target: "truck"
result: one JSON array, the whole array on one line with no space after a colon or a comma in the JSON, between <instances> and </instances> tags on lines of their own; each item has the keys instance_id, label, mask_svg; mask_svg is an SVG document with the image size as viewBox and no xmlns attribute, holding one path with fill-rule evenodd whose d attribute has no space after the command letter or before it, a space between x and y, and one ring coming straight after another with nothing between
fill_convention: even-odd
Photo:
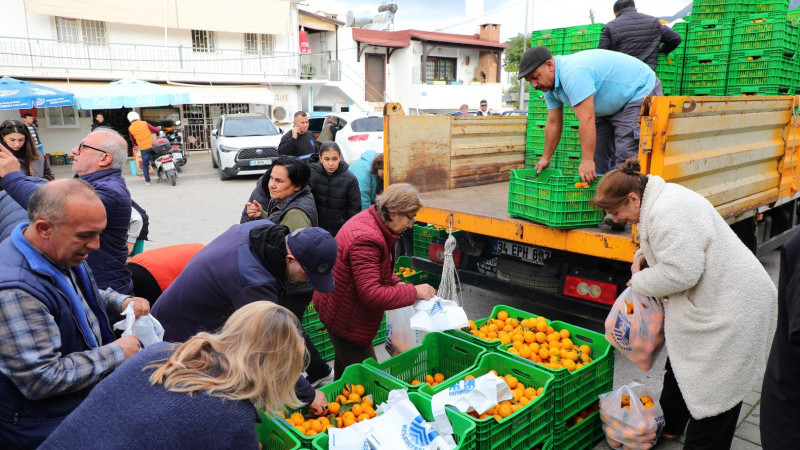
<instances>
[{"instance_id":1,"label":"truck","mask_svg":"<svg viewBox=\"0 0 800 450\"><path fill-rule=\"evenodd\" d=\"M595 329L630 278L630 264L639 245L635 226L617 232L603 225L589 228L557 229L508 215L509 171L525 167L527 118L515 116L466 117L405 115L400 104L390 103L384 106L384 184L409 182L418 188L423 206L415 218L420 222L445 229L440 234L459 229L455 254L462 282L532 299L539 311L568 312L571 317L586 319L583 323ZM641 108L639 157L643 172L692 189L708 199L745 244L759 257L779 247L796 232L800 218L798 187L800 153L800 96L700 97L647 97ZM432 239L428 256L415 254L415 267L430 271L441 271L443 237Z\"/></svg>"}]
</instances>

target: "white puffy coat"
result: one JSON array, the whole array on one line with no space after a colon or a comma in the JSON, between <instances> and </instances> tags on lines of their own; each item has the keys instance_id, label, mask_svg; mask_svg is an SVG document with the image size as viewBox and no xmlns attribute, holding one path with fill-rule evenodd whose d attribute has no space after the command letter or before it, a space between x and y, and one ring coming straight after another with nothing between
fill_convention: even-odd
<instances>
[{"instance_id":1,"label":"white puffy coat","mask_svg":"<svg viewBox=\"0 0 800 450\"><path fill-rule=\"evenodd\" d=\"M702 196L682 186L666 182L658 176L650 176L642 200L638 230L641 241L640 253L644 254L649 267L632 276L631 285L635 293L663 298L665 310L665 335L667 352L682 395L693 418L700 419L717 415L734 407L763 375L776 323L777 309L777 291L768 274L752 252L748 250L710 203Z\"/></svg>"}]
</instances>

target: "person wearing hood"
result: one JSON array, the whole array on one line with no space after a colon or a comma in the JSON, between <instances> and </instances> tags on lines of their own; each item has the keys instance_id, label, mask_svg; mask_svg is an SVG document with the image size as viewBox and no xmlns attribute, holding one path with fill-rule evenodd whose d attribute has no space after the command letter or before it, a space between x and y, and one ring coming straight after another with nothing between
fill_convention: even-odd
<instances>
[{"instance_id":1,"label":"person wearing hood","mask_svg":"<svg viewBox=\"0 0 800 450\"><path fill-rule=\"evenodd\" d=\"M233 225L196 254L181 273L155 302L151 313L162 325L165 331L164 340L170 342L182 342L201 331L213 332L221 327L234 311L256 301L266 300L280 304L280 298L288 284L309 281L313 289L327 293L334 289L332 270L337 258L337 243L329 233L318 227L301 228L291 231L285 226L276 224L268 220L257 220L248 223ZM314 389L306 378L300 377L295 387L298 398L318 414L324 413L327 406L325 395Z\"/></svg>"},{"instance_id":2,"label":"person wearing hood","mask_svg":"<svg viewBox=\"0 0 800 450\"><path fill-rule=\"evenodd\" d=\"M152 155L152 148L155 138L153 134L158 135L159 130L145 121L141 120L138 113L132 111L128 113L127 117L131 124L128 129L131 141L134 146L138 146L141 157L141 168L145 179L146 185L150 186L150 181L149 168Z\"/></svg>"},{"instance_id":3,"label":"person wearing hood","mask_svg":"<svg viewBox=\"0 0 800 450\"><path fill-rule=\"evenodd\" d=\"M273 162L271 169L260 178L243 211L242 223L255 220L266 219L274 223L286 226L291 231L306 227L318 227L318 213L309 184L311 169L305 162L294 156L281 156ZM278 303L292 311L300 322L311 300L315 288L308 283L290 283L284 290ZM310 362L307 371L309 381L316 386L328 382L332 377L332 370L322 359L308 336L304 334L310 358Z\"/></svg>"},{"instance_id":4,"label":"person wearing hood","mask_svg":"<svg viewBox=\"0 0 800 450\"><path fill-rule=\"evenodd\" d=\"M361 157L350 165L349 169L356 177L358 181L361 198L361 209L364 210L370 207L375 201L375 196L382 191L383 181L383 154L369 150L362 153Z\"/></svg>"},{"instance_id":5,"label":"person wearing hood","mask_svg":"<svg viewBox=\"0 0 800 450\"><path fill-rule=\"evenodd\" d=\"M28 128L24 123L17 120L4 120L0 126L0 144L8 150L19 160L21 170L24 175L40 178L44 178L50 181L54 180L48 157L37 150L35 141Z\"/></svg>"},{"instance_id":6,"label":"person wearing hood","mask_svg":"<svg viewBox=\"0 0 800 450\"><path fill-rule=\"evenodd\" d=\"M361 205L361 195L357 178L352 172L348 171L348 164L342 160L341 150L338 145L333 141L322 144L319 161L311 164L311 188L318 211L320 226L335 236L344 223L362 210Z\"/></svg>"}]
</instances>

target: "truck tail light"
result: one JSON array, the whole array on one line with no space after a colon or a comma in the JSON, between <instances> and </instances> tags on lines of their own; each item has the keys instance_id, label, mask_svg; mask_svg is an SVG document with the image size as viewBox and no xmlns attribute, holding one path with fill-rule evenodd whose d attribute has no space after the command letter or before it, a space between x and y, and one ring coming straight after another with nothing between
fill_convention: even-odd
<instances>
[{"instance_id":1,"label":"truck tail light","mask_svg":"<svg viewBox=\"0 0 800 450\"><path fill-rule=\"evenodd\" d=\"M369 138L369 134L363 133L365 134L357 134L349 136L348 139L350 141L365 141Z\"/></svg>"},{"instance_id":2,"label":"truck tail light","mask_svg":"<svg viewBox=\"0 0 800 450\"><path fill-rule=\"evenodd\" d=\"M586 278L581 278L569 275L565 277L564 284L563 293L568 296L587 300L599 303L611 305L615 302L617 295L617 286L613 284L594 280Z\"/></svg>"},{"instance_id":3,"label":"truck tail light","mask_svg":"<svg viewBox=\"0 0 800 450\"><path fill-rule=\"evenodd\" d=\"M431 261L441 264L444 262L444 252L445 250L443 245L434 244L430 244L429 248L428 257ZM454 263L456 267L460 267L460 263L461 253L457 248L453 252Z\"/></svg>"}]
</instances>

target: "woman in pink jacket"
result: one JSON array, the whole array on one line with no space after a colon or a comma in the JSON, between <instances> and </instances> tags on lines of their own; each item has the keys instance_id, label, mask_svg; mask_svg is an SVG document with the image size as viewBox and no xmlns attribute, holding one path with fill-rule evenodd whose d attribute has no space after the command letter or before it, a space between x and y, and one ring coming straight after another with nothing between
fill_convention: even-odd
<instances>
[{"instance_id":1,"label":"woman in pink jacket","mask_svg":"<svg viewBox=\"0 0 800 450\"><path fill-rule=\"evenodd\" d=\"M333 269L336 289L329 293L314 292L313 302L320 319L327 329L335 351L334 372L337 380L348 365L358 363L369 357L376 357L372 342L379 328L385 311L411 305L418 299L430 299L435 293L435 289L428 284L416 285L405 284L392 272L395 259L394 248L400 234L410 228L415 221L414 217L422 206L416 189L408 183L390 185L376 200L375 205L359 213L346 222L336 236L338 247L337 262Z\"/></svg>"}]
</instances>

